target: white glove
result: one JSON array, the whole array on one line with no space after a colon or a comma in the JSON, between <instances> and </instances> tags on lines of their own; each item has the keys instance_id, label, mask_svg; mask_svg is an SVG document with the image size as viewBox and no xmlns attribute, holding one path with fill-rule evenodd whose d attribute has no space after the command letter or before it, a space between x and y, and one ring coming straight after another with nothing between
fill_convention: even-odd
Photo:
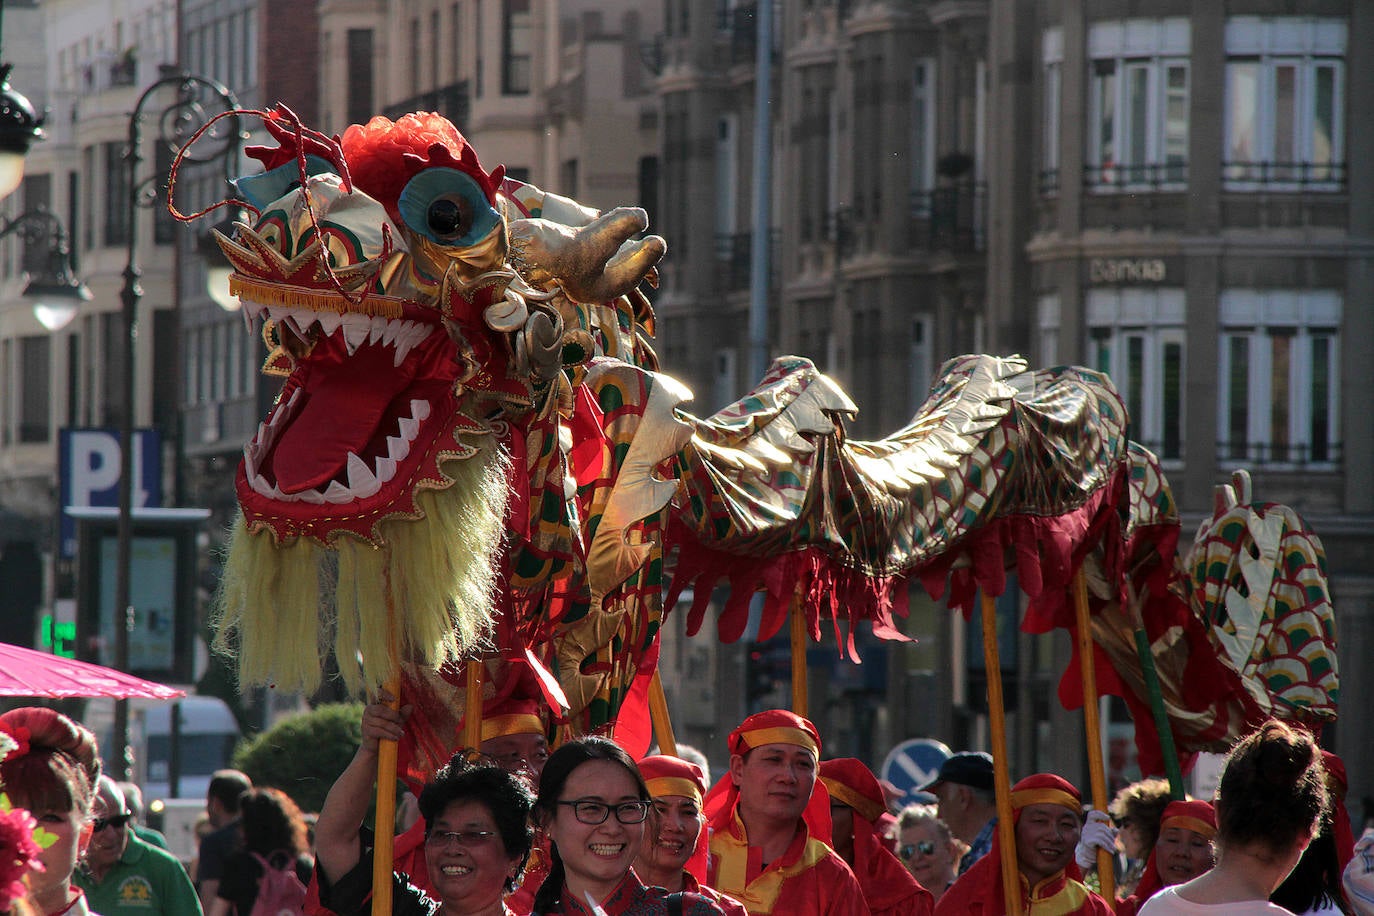
<instances>
[{"instance_id":1,"label":"white glove","mask_svg":"<svg viewBox=\"0 0 1374 916\"><path fill-rule=\"evenodd\" d=\"M1082 828L1079 841L1075 848L1075 859L1081 870L1088 871L1096 868L1098 847L1112 855L1116 854L1117 829L1111 826L1110 819L1106 812L1091 809L1087 814L1087 818Z\"/></svg>"}]
</instances>

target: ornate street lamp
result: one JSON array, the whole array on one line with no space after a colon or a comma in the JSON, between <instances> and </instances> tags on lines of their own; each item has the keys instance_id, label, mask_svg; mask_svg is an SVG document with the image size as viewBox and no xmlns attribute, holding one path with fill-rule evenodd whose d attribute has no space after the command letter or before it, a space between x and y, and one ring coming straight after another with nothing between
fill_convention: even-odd
<instances>
[{"instance_id":1,"label":"ornate street lamp","mask_svg":"<svg viewBox=\"0 0 1374 916\"><path fill-rule=\"evenodd\" d=\"M143 295L137 245L137 212L160 203L158 190L169 178L159 173L141 177L144 107L164 90L175 89L176 101L157 112L158 141L174 152L196 137L197 145L182 155L182 167L223 160L227 171L236 164L242 136L236 96L223 84L210 78L181 72L176 67L162 67L160 79L148 87L139 98L129 119L128 144L125 153L129 174L128 249L121 296L124 340L127 348L123 386L123 399L115 599L115 668L125 671L129 660L129 631L134 619L130 599L132 520L135 371L138 305ZM128 701L116 702L113 741L122 750L117 756L118 779L128 779L131 765L127 757Z\"/></svg>"},{"instance_id":2,"label":"ornate street lamp","mask_svg":"<svg viewBox=\"0 0 1374 916\"><path fill-rule=\"evenodd\" d=\"M39 208L25 212L14 218L0 222L0 239L19 231L27 245L44 240L50 244L39 268L30 272L23 296L33 301L34 314L47 331L54 332L66 326L78 314L80 303L92 299L92 293L73 272L67 233L59 218L47 210Z\"/></svg>"}]
</instances>

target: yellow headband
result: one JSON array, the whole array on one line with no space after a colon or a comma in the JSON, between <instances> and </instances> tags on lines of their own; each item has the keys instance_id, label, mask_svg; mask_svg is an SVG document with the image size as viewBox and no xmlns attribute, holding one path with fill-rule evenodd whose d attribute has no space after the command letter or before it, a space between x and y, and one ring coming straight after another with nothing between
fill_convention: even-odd
<instances>
[{"instance_id":1,"label":"yellow headband","mask_svg":"<svg viewBox=\"0 0 1374 916\"><path fill-rule=\"evenodd\" d=\"M483 720L481 727L481 740L485 741L500 737L521 734L543 734L543 727L542 723L537 715L521 713L490 717Z\"/></svg>"},{"instance_id":2,"label":"yellow headband","mask_svg":"<svg viewBox=\"0 0 1374 916\"><path fill-rule=\"evenodd\" d=\"M756 729L741 733L739 738L749 750L768 744L787 744L802 747L811 751L813 755L819 756L819 748L812 736L802 729L788 726L776 726L772 727Z\"/></svg>"},{"instance_id":3,"label":"yellow headband","mask_svg":"<svg viewBox=\"0 0 1374 916\"><path fill-rule=\"evenodd\" d=\"M702 802L702 794L695 782L687 778L666 776L647 779L646 783L651 797L656 798L667 796L680 796L693 799L699 807Z\"/></svg>"},{"instance_id":4,"label":"yellow headband","mask_svg":"<svg viewBox=\"0 0 1374 916\"><path fill-rule=\"evenodd\" d=\"M1011 802L1013 809L1020 809L1033 804L1052 804L1065 807L1080 815L1082 811L1081 802L1071 794L1059 789L1045 787L1019 790L1011 792Z\"/></svg>"},{"instance_id":5,"label":"yellow headband","mask_svg":"<svg viewBox=\"0 0 1374 916\"><path fill-rule=\"evenodd\" d=\"M855 810L866 820L871 822L875 821L886 809L869 798L856 791L849 786L835 780L822 777L822 779L832 799L838 800L849 807Z\"/></svg>"},{"instance_id":6,"label":"yellow headband","mask_svg":"<svg viewBox=\"0 0 1374 916\"><path fill-rule=\"evenodd\" d=\"M1171 827L1175 827L1190 830L1209 839L1215 838L1216 828L1201 819L1183 815L1176 815L1161 821L1161 830Z\"/></svg>"}]
</instances>

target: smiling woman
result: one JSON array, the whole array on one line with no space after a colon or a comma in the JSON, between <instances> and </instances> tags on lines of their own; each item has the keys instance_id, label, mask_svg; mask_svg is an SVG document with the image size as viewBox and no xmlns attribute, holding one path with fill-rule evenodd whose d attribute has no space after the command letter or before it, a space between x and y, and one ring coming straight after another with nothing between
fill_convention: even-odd
<instances>
[{"instance_id":1,"label":"smiling woman","mask_svg":"<svg viewBox=\"0 0 1374 916\"><path fill-rule=\"evenodd\" d=\"M605 739L589 737L568 742L551 755L542 772L535 816L551 840L552 870L534 899L534 914L572 916L601 909L607 916L666 916L671 910L690 916L719 916L723 911L708 897L688 891L670 895L664 888L644 886L631 868L647 833L655 833L658 825L649 790L636 764L619 746Z\"/></svg>"},{"instance_id":2,"label":"smiling woman","mask_svg":"<svg viewBox=\"0 0 1374 916\"><path fill-rule=\"evenodd\" d=\"M393 875L392 908L393 916L431 916L442 911L447 916L511 916L502 898L513 889L523 870L534 837L529 818L533 797L520 779L492 765L470 763L457 754L424 787L417 802L425 827L424 859L434 896L425 893L399 872ZM372 851L360 828L370 805L380 739L398 739L410 707L397 711L379 701L365 707L362 723L363 740L353 760L331 788L316 824L316 856L321 904L341 916L369 913L372 890Z\"/></svg>"}]
</instances>

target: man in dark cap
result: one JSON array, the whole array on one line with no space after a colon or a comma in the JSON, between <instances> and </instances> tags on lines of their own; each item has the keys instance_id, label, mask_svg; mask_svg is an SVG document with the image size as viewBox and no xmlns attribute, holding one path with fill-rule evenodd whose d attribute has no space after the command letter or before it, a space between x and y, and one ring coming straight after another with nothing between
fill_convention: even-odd
<instances>
[{"instance_id":1,"label":"man in dark cap","mask_svg":"<svg viewBox=\"0 0 1374 916\"><path fill-rule=\"evenodd\" d=\"M993 761L988 753L967 751L954 754L943 763L937 778L920 789L936 796L938 814L954 835L970 847L960 863L958 871L960 876L989 851L996 828L996 798L993 780Z\"/></svg>"}]
</instances>

